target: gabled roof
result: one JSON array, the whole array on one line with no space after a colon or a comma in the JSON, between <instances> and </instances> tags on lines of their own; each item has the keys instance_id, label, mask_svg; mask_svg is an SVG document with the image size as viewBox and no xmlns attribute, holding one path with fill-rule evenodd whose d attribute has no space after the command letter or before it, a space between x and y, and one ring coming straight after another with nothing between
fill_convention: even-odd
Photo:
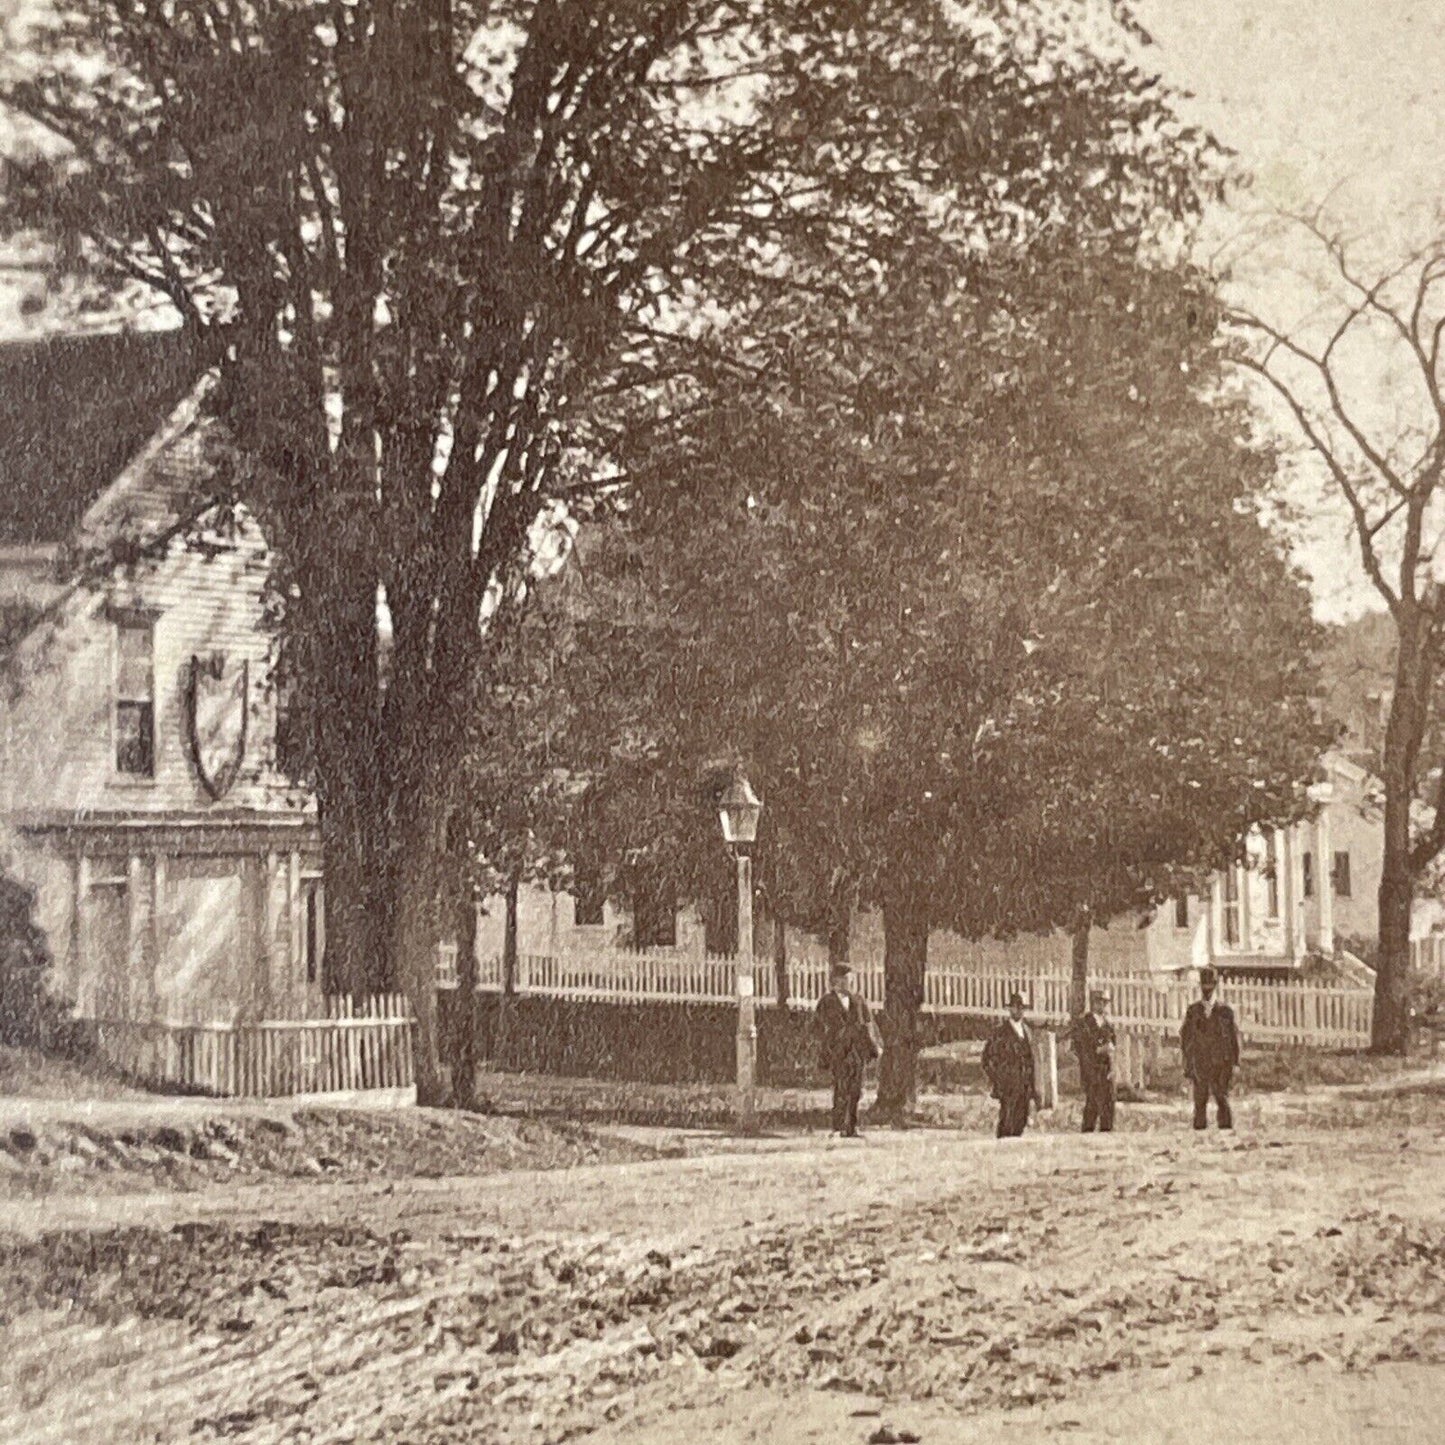
<instances>
[{"instance_id":1,"label":"gabled roof","mask_svg":"<svg viewBox=\"0 0 1445 1445\"><path fill-rule=\"evenodd\" d=\"M89 509L194 388L204 370L181 331L113 332L0 342L0 545L30 545L68 541Z\"/></svg>"}]
</instances>

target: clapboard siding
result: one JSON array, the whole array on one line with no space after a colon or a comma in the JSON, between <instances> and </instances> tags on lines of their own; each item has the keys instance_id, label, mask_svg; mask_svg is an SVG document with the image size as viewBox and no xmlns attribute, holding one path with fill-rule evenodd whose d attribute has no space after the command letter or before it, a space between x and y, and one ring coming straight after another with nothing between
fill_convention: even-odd
<instances>
[{"instance_id":1,"label":"clapboard siding","mask_svg":"<svg viewBox=\"0 0 1445 1445\"><path fill-rule=\"evenodd\" d=\"M254 521L242 513L230 544L219 550L198 548L194 538L176 537L159 555L114 571L104 583L79 590L25 642L20 660L22 686L6 707L8 807L14 813L215 813L305 809L310 800L274 771L275 705L271 678L274 644L265 619L266 544ZM203 484L211 439L191 403L136 461L86 518L79 543L84 552L107 537L126 536L145 541L162 534ZM216 802L203 787L191 759L185 701L190 658L216 652L249 662L248 738L243 769L225 796ZM141 780L116 774L114 765L113 692L116 606L154 613L155 777Z\"/></svg>"},{"instance_id":2,"label":"clapboard siding","mask_svg":"<svg viewBox=\"0 0 1445 1445\"><path fill-rule=\"evenodd\" d=\"M220 1025L303 1013L320 998L321 979L308 980L303 927L303 880L320 869L314 800L275 771L276 710L271 675L274 640L266 616L267 546L255 522L242 513L226 538L176 524L196 511L219 453L217 434L201 413L198 389L90 508L68 548L81 565L65 576L59 602L21 643L0 701L0 814L13 826L13 867L38 890L36 917L50 942L56 991L89 1017L146 1025L176 1019ZM218 801L205 788L192 758L186 698L192 658L219 653L249 665L246 746L239 775ZM153 627L154 777L122 776L115 768L114 708L117 617L140 613ZM138 561L101 568L117 544Z\"/></svg>"}]
</instances>

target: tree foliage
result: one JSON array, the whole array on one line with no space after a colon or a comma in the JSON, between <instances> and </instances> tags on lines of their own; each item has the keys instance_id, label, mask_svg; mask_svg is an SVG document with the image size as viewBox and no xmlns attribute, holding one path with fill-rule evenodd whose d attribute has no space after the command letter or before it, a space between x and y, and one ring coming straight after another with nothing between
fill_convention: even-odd
<instances>
[{"instance_id":1,"label":"tree foliage","mask_svg":"<svg viewBox=\"0 0 1445 1445\"><path fill-rule=\"evenodd\" d=\"M199 335L222 374L214 404L245 458L221 484L253 510L278 553L285 619L310 720L327 855L334 982L366 988L405 970L421 1026L421 1091L431 1094L428 880L457 774L452 718L469 691L483 622L520 600L539 517L595 494L600 479L640 485L619 461L617 423L671 428L676 385L768 364L748 342L782 304L811 297L846 323L852 306L913 276L956 275L985 256L1060 234L1125 245L1196 210L1207 139L1176 123L1166 99L1127 54L1128 29L1101 12L1086 29L1071 8L986 0L962 8L926 0L616 0L584 6L549 0L96 0L68 7L5 88L4 102L65 142L61 158L12 167L3 213L11 228L42 227L95 265L99 279L160 297ZM389 612L390 656L383 669L377 596Z\"/></svg>"},{"instance_id":2,"label":"tree foliage","mask_svg":"<svg viewBox=\"0 0 1445 1445\"><path fill-rule=\"evenodd\" d=\"M52 960L45 935L34 919L35 890L10 873L8 868L0 868L0 1044L18 1047L38 1048L68 1056L79 1056L85 1051L86 1043L82 1030L70 1016L67 1002L57 999L49 989Z\"/></svg>"},{"instance_id":3,"label":"tree foliage","mask_svg":"<svg viewBox=\"0 0 1445 1445\"><path fill-rule=\"evenodd\" d=\"M1194 272L1063 247L1020 268L1000 268L947 295L903 298L828 345L802 315L780 317L780 346L807 337L785 385L733 386L707 398L681 431L631 464L676 475L674 488L648 490L595 561L579 656L566 674L590 740L632 738L621 768L599 757L601 784L631 798L634 827L672 858L706 838L697 788L724 761L743 767L762 793L776 899L792 921L826 932L832 909L855 901L882 908L887 938L888 1013L902 1075L884 1083L899 1104L911 1088L910 1054L930 927L950 927L974 937L1072 925L1082 910L1101 920L1139 911L1237 855L1249 828L1297 818L1327 732L1313 721L1315 631L1305 590L1258 516L1273 458L1245 443L1241 408L1218 394L1217 306Z\"/></svg>"}]
</instances>

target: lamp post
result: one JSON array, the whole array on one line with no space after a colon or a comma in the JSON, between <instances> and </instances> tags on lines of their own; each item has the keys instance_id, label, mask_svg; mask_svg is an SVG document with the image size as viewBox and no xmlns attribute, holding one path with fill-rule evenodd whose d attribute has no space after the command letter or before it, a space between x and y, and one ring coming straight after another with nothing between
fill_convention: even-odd
<instances>
[{"instance_id":1,"label":"lamp post","mask_svg":"<svg viewBox=\"0 0 1445 1445\"><path fill-rule=\"evenodd\" d=\"M753 936L753 902L751 848L756 838L762 804L745 778L740 776L726 789L719 802L719 814L724 840L733 848L737 864L738 928L736 962L736 991L738 1002L736 1052L739 1124L747 1130L755 1121L755 1087L757 1032L755 1017L755 966Z\"/></svg>"}]
</instances>

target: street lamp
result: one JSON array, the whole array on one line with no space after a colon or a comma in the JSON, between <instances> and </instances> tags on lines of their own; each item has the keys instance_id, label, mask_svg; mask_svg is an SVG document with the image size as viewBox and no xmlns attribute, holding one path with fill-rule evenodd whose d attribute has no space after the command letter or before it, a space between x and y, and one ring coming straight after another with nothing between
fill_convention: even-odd
<instances>
[{"instance_id":1,"label":"street lamp","mask_svg":"<svg viewBox=\"0 0 1445 1445\"><path fill-rule=\"evenodd\" d=\"M733 847L737 863L738 926L736 964L736 992L739 1004L736 1047L738 1100L737 1105L739 1121L744 1129L752 1127L755 1117L755 1086L757 1031L754 1012L755 1002L752 871L750 850L756 838L762 803L744 777L737 777L719 799L719 814L724 841Z\"/></svg>"}]
</instances>

